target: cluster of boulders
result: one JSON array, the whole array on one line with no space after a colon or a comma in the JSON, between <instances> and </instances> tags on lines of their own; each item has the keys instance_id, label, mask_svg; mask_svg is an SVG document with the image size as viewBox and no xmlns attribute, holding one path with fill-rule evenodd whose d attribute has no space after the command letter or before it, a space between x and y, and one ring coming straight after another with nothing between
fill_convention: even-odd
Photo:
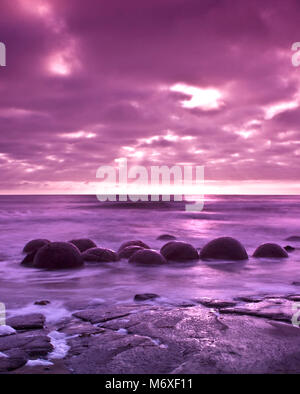
<instances>
[{"instance_id":1,"label":"cluster of boulders","mask_svg":"<svg viewBox=\"0 0 300 394\"><path fill-rule=\"evenodd\" d=\"M145 265L156 265L165 264L169 261L186 262L200 259L203 260L225 260L240 261L248 259L247 251L239 241L230 237L221 237L208 242L199 252L196 248L190 244L182 241L172 240L163 245L159 252L150 248L147 244L139 240L135 240L126 242L121 245L117 252L106 248L99 248L91 239L75 239L68 242L51 242L46 239L36 239L29 242L25 245L23 251L26 255L21 264L29 267L49 269L59 269L78 268L84 265L84 262L113 262L122 259L128 259L129 263ZM261 258L288 258L288 251L292 251L295 249L289 245L283 248L277 244L271 243L265 243L257 248L252 257ZM169 239L165 233L162 237L157 239Z\"/></svg>"}]
</instances>

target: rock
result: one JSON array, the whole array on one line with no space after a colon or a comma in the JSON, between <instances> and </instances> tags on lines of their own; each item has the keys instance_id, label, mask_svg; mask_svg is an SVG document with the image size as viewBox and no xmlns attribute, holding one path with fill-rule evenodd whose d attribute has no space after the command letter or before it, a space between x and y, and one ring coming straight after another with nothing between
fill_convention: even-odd
<instances>
[{"instance_id":1,"label":"rock","mask_svg":"<svg viewBox=\"0 0 300 394\"><path fill-rule=\"evenodd\" d=\"M291 236L287 238L284 240L289 241L300 242L300 236Z\"/></svg>"},{"instance_id":2,"label":"rock","mask_svg":"<svg viewBox=\"0 0 300 394\"><path fill-rule=\"evenodd\" d=\"M293 301L280 298L269 298L263 300L260 302L253 303L253 302L239 306L228 308L220 309L220 313L226 313L234 314L249 315L266 318L273 320L285 321L290 323L294 312L292 308L293 306Z\"/></svg>"},{"instance_id":3,"label":"rock","mask_svg":"<svg viewBox=\"0 0 300 394\"><path fill-rule=\"evenodd\" d=\"M295 250L295 248L289 245L285 246L284 248L287 252L291 252Z\"/></svg>"},{"instance_id":4,"label":"rock","mask_svg":"<svg viewBox=\"0 0 300 394\"><path fill-rule=\"evenodd\" d=\"M33 261L37 251L34 252L29 254L25 256L25 258L21 261L21 265L25 266L26 267L32 267L33 265Z\"/></svg>"},{"instance_id":5,"label":"rock","mask_svg":"<svg viewBox=\"0 0 300 394\"><path fill-rule=\"evenodd\" d=\"M150 249L150 247L142 241L138 240L134 240L132 241L124 242L120 247L119 246L118 253L122 251L125 248L129 246L139 246L145 249Z\"/></svg>"},{"instance_id":6,"label":"rock","mask_svg":"<svg viewBox=\"0 0 300 394\"><path fill-rule=\"evenodd\" d=\"M31 241L26 244L22 252L27 254L27 256L22 260L21 265L28 267L32 267L34 258L38 250L42 247L50 243L50 241L46 239L36 239Z\"/></svg>"},{"instance_id":7,"label":"rock","mask_svg":"<svg viewBox=\"0 0 300 394\"><path fill-rule=\"evenodd\" d=\"M50 304L50 301L46 300L42 300L38 301L35 301L34 304L37 305L44 306Z\"/></svg>"},{"instance_id":8,"label":"rock","mask_svg":"<svg viewBox=\"0 0 300 394\"><path fill-rule=\"evenodd\" d=\"M266 243L261 245L257 248L253 254L253 257L272 258L287 258L288 256L287 252L280 246L278 244L272 243Z\"/></svg>"},{"instance_id":9,"label":"rock","mask_svg":"<svg viewBox=\"0 0 300 394\"><path fill-rule=\"evenodd\" d=\"M45 319L44 315L38 313L34 313L34 314L25 315L12 317L7 319L7 324L17 330L39 329L40 329L44 328L45 320Z\"/></svg>"},{"instance_id":10,"label":"rock","mask_svg":"<svg viewBox=\"0 0 300 394\"><path fill-rule=\"evenodd\" d=\"M22 253L30 254L37 251L38 250L45 245L50 243L50 241L46 239L36 239L29 241L25 246Z\"/></svg>"},{"instance_id":11,"label":"rock","mask_svg":"<svg viewBox=\"0 0 300 394\"><path fill-rule=\"evenodd\" d=\"M8 325L0 325L0 337L10 335L12 335L16 333L15 329Z\"/></svg>"},{"instance_id":12,"label":"rock","mask_svg":"<svg viewBox=\"0 0 300 394\"><path fill-rule=\"evenodd\" d=\"M7 351L3 357L0 357L0 373L3 373L11 371L21 367L26 363L27 359L26 354L24 351L15 349L13 350Z\"/></svg>"},{"instance_id":13,"label":"rock","mask_svg":"<svg viewBox=\"0 0 300 394\"><path fill-rule=\"evenodd\" d=\"M92 240L83 238L81 239L75 239L68 242L71 243L77 247L80 251L80 252L84 252L89 249L97 247L97 246Z\"/></svg>"},{"instance_id":14,"label":"rock","mask_svg":"<svg viewBox=\"0 0 300 394\"><path fill-rule=\"evenodd\" d=\"M34 258L33 267L37 268L54 269L62 269L77 268L83 266L83 260L79 250L75 245L69 243L63 242L54 242L44 246L40 249L38 251Z\"/></svg>"},{"instance_id":15,"label":"rock","mask_svg":"<svg viewBox=\"0 0 300 394\"><path fill-rule=\"evenodd\" d=\"M118 253L118 257L121 259L122 258L127 258L127 259L131 257L134 253L145 248L138 246L131 245L133 246L128 246L123 249Z\"/></svg>"},{"instance_id":16,"label":"rock","mask_svg":"<svg viewBox=\"0 0 300 394\"><path fill-rule=\"evenodd\" d=\"M137 303L133 305L114 306L107 306L106 317L111 316L100 325L105 330L97 335L75 336L68 341L70 349L65 359L66 366L75 374L189 374L220 373L227 374L256 373L264 374L285 373L300 373L299 356L296 350L300 345L300 330L295 328L290 324L285 325L275 321L270 322L254 316L231 314L218 315L213 311L200 305L187 308L179 308L171 306L162 306L142 305ZM103 316L104 310L98 312L87 310L79 312L86 316L98 316L96 322Z\"/></svg>"},{"instance_id":17,"label":"rock","mask_svg":"<svg viewBox=\"0 0 300 394\"><path fill-rule=\"evenodd\" d=\"M163 264L167 263L167 262L164 257L158 252L154 250L150 249L143 249L139 251L138 251L131 256L129 260L129 264L130 263L145 265L156 265Z\"/></svg>"},{"instance_id":18,"label":"rock","mask_svg":"<svg viewBox=\"0 0 300 394\"><path fill-rule=\"evenodd\" d=\"M91 248L84 252L82 255L83 260L89 262L106 262L117 261L118 259L118 255L113 251L109 249L101 248Z\"/></svg>"},{"instance_id":19,"label":"rock","mask_svg":"<svg viewBox=\"0 0 300 394\"><path fill-rule=\"evenodd\" d=\"M16 349L18 350L22 350L26 353L27 357L44 356L53 350L53 347L50 341L50 338L44 334L39 333L41 332L29 331L31 332L26 332L8 336L4 337L0 337L0 352L5 352Z\"/></svg>"},{"instance_id":20,"label":"rock","mask_svg":"<svg viewBox=\"0 0 300 394\"><path fill-rule=\"evenodd\" d=\"M233 301L222 300L207 298L209 297L199 297L201 298L194 299L194 301L200 304L210 308L223 308L235 306L237 303Z\"/></svg>"},{"instance_id":21,"label":"rock","mask_svg":"<svg viewBox=\"0 0 300 394\"><path fill-rule=\"evenodd\" d=\"M91 308L81 311L73 313L73 316L83 320L83 321L87 321L91 323L91 324L95 324L108 321L115 319L124 317L129 315L132 311L133 307L125 305L119 305L110 307L104 306L100 306L95 308Z\"/></svg>"},{"instance_id":22,"label":"rock","mask_svg":"<svg viewBox=\"0 0 300 394\"><path fill-rule=\"evenodd\" d=\"M205 245L202 249L200 253L200 259L231 260L244 260L248 259L248 255L243 245L237 240L233 238L229 237L221 237L211 241Z\"/></svg>"},{"instance_id":23,"label":"rock","mask_svg":"<svg viewBox=\"0 0 300 394\"><path fill-rule=\"evenodd\" d=\"M159 295L152 293L146 293L142 294L137 294L134 296L134 300L137 301L144 301L154 299L159 297Z\"/></svg>"},{"instance_id":24,"label":"rock","mask_svg":"<svg viewBox=\"0 0 300 394\"><path fill-rule=\"evenodd\" d=\"M175 261L184 261L195 260L199 259L199 255L196 249L190 244L185 242L179 241L171 241L167 243L160 249L160 253L168 260Z\"/></svg>"},{"instance_id":25,"label":"rock","mask_svg":"<svg viewBox=\"0 0 300 394\"><path fill-rule=\"evenodd\" d=\"M262 301L265 298L262 296L250 295L248 296L240 296L235 298L235 300L244 302L249 303L253 302L254 303Z\"/></svg>"},{"instance_id":26,"label":"rock","mask_svg":"<svg viewBox=\"0 0 300 394\"><path fill-rule=\"evenodd\" d=\"M158 235L157 240L176 240L176 237L172 235L168 234L163 234L159 236Z\"/></svg>"}]
</instances>

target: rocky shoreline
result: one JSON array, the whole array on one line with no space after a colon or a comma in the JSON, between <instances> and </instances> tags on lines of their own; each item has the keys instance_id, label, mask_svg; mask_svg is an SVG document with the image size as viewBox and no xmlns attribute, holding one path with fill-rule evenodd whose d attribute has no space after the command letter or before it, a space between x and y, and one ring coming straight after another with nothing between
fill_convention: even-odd
<instances>
[{"instance_id":1,"label":"rocky shoreline","mask_svg":"<svg viewBox=\"0 0 300 394\"><path fill-rule=\"evenodd\" d=\"M146 295L134 299L138 300L129 304L108 305L102 304L91 307L83 307L55 325L48 324L42 314L34 314L7 319L7 326L0 326L0 373L70 373L74 374L145 373L179 374L202 373L300 373L300 354L298 350L300 343L300 331L297 325L297 303L300 299L300 295L293 294L284 297L277 295L240 297L233 301L199 298L176 305L160 305L148 300Z\"/></svg>"}]
</instances>

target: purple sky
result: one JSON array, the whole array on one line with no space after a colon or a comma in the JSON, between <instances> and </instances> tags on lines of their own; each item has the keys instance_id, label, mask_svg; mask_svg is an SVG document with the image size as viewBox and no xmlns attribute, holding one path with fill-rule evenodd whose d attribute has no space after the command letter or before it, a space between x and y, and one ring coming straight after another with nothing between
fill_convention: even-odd
<instances>
[{"instance_id":1,"label":"purple sky","mask_svg":"<svg viewBox=\"0 0 300 394\"><path fill-rule=\"evenodd\" d=\"M158 165L192 164L205 166L206 192L245 193L300 193L300 67L293 67L291 45L300 40L300 0L146 0L48 0L0 0L0 41L7 45L7 67L0 67L0 193L93 192L96 181L95 175L98 166L116 163L119 158L128 158L129 164Z\"/></svg>"}]
</instances>

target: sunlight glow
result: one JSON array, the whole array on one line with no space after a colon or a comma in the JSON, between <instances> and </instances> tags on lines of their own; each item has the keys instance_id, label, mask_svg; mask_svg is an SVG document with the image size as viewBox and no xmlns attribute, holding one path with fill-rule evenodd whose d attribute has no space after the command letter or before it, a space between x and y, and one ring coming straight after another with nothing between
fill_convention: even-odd
<instances>
[{"instance_id":1,"label":"sunlight glow","mask_svg":"<svg viewBox=\"0 0 300 394\"><path fill-rule=\"evenodd\" d=\"M171 86L170 90L174 92L178 92L187 95L191 96L191 98L187 100L182 100L181 103L182 107L187 108L200 108L207 111L207 110L218 109L223 103L221 100L221 94L219 90L211 88L204 89L180 83Z\"/></svg>"}]
</instances>

